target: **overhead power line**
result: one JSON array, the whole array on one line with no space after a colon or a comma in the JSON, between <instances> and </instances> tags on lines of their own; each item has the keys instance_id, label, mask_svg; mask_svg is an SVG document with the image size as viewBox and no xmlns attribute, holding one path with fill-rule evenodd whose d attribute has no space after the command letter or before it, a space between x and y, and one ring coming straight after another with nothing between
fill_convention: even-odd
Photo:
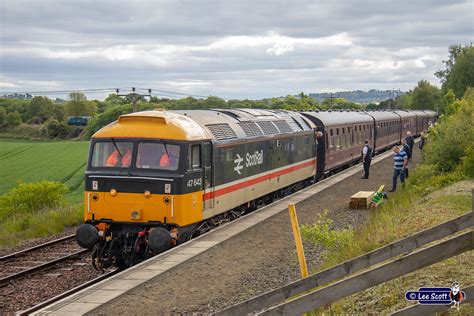
<instances>
[{"instance_id":1,"label":"overhead power line","mask_svg":"<svg viewBox=\"0 0 474 316\"><path fill-rule=\"evenodd\" d=\"M12 91L0 92L0 95L21 94L28 94L32 95L39 94L44 95L67 94L73 92L93 93L114 92L116 93L117 89L120 90L133 90L135 87L122 87L120 88L102 88L82 89L60 90L55 90L33 91ZM208 96L187 93L167 90L157 89L151 88L152 92L157 92L163 94L167 94L173 96L177 95L178 96L186 96L200 98L207 98ZM145 88L137 88L135 89L147 91L151 89ZM131 93L136 93L132 91Z\"/></svg>"},{"instance_id":2,"label":"overhead power line","mask_svg":"<svg viewBox=\"0 0 474 316\"><path fill-rule=\"evenodd\" d=\"M0 92L2 94L58 94L76 92L85 92L89 93L98 92L104 92L115 91L115 88L100 88L95 89L81 89L61 90L55 90L35 91L14 91Z\"/></svg>"},{"instance_id":3,"label":"overhead power line","mask_svg":"<svg viewBox=\"0 0 474 316\"><path fill-rule=\"evenodd\" d=\"M209 96L206 96L194 94L179 92L174 91L151 88L152 91L175 95L188 96L200 98L206 98ZM142 88L138 88L136 89L147 90L149 89Z\"/></svg>"}]
</instances>

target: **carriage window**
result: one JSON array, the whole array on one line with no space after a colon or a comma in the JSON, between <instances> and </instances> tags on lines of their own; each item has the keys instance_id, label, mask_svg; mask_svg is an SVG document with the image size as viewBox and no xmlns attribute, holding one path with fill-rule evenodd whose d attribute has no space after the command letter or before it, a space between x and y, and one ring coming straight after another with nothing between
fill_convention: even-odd
<instances>
[{"instance_id":1,"label":"carriage window","mask_svg":"<svg viewBox=\"0 0 474 316\"><path fill-rule=\"evenodd\" d=\"M190 150L188 158L188 170L193 170L200 169L201 167L201 146L199 145L192 145L190 148Z\"/></svg>"},{"instance_id":2,"label":"carriage window","mask_svg":"<svg viewBox=\"0 0 474 316\"><path fill-rule=\"evenodd\" d=\"M95 143L93 150L92 161L92 167L105 167L126 168L130 167L132 157L133 147L133 142L114 141L116 142L108 141L106 142L99 142Z\"/></svg>"},{"instance_id":3,"label":"carriage window","mask_svg":"<svg viewBox=\"0 0 474 316\"><path fill-rule=\"evenodd\" d=\"M168 144L153 142L141 142L138 146L137 158L136 165L137 168L148 169L156 169L177 170L179 161L180 149L179 145Z\"/></svg>"},{"instance_id":4,"label":"carriage window","mask_svg":"<svg viewBox=\"0 0 474 316\"><path fill-rule=\"evenodd\" d=\"M339 128L336 128L336 135L339 135Z\"/></svg>"},{"instance_id":5,"label":"carriage window","mask_svg":"<svg viewBox=\"0 0 474 316\"><path fill-rule=\"evenodd\" d=\"M342 130L342 134L345 134L345 127L343 127Z\"/></svg>"},{"instance_id":6,"label":"carriage window","mask_svg":"<svg viewBox=\"0 0 474 316\"><path fill-rule=\"evenodd\" d=\"M333 129L330 129L330 136L333 136Z\"/></svg>"}]
</instances>

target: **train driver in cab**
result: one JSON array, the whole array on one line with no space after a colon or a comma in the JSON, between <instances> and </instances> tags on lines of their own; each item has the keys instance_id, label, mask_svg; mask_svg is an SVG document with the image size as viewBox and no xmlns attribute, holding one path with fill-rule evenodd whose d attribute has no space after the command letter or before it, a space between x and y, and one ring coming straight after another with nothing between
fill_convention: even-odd
<instances>
[{"instance_id":1,"label":"train driver in cab","mask_svg":"<svg viewBox=\"0 0 474 316\"><path fill-rule=\"evenodd\" d=\"M106 166L109 167L129 167L131 162L132 154L132 152L131 147L124 147L122 146L121 150L117 147L108 157L106 161Z\"/></svg>"},{"instance_id":2,"label":"train driver in cab","mask_svg":"<svg viewBox=\"0 0 474 316\"><path fill-rule=\"evenodd\" d=\"M167 145L166 148L167 149L161 156L159 164L161 168L171 169L172 170L176 170L178 166L179 156L179 146L175 145Z\"/></svg>"}]
</instances>

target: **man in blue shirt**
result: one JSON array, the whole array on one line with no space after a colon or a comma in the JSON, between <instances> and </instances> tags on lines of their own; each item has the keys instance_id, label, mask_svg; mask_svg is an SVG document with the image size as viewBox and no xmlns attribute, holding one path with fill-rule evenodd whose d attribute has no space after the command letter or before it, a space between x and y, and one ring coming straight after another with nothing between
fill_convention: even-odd
<instances>
[{"instance_id":1,"label":"man in blue shirt","mask_svg":"<svg viewBox=\"0 0 474 316\"><path fill-rule=\"evenodd\" d=\"M403 187L405 181L405 177L404 170L407 166L408 161L408 157L406 153L405 152L400 150L401 149L397 146L395 147L394 148L394 171L392 179L392 189L388 192L395 192L396 190L397 182L399 175Z\"/></svg>"}]
</instances>

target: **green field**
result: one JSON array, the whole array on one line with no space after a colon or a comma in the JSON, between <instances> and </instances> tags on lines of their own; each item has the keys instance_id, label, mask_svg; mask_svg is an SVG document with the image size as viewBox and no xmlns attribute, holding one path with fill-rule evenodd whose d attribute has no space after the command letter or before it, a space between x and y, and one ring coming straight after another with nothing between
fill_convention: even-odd
<instances>
[{"instance_id":1,"label":"green field","mask_svg":"<svg viewBox=\"0 0 474 316\"><path fill-rule=\"evenodd\" d=\"M29 182L35 182L43 180L49 180L61 182L68 186L70 190L68 197L72 202L81 202L82 198L83 188L84 172L87 159L89 142L67 141L56 142L34 141L8 140L0 140L0 196L16 185L18 181Z\"/></svg>"}]
</instances>

